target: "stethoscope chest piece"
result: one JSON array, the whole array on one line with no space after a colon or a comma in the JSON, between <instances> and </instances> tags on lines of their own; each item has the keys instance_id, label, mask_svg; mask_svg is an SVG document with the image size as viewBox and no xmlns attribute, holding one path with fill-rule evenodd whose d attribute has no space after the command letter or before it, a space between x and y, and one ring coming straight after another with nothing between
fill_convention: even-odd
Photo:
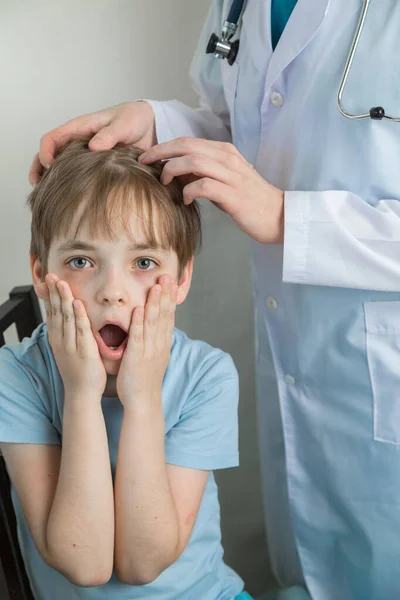
<instances>
[{"instance_id":1,"label":"stethoscope chest piece","mask_svg":"<svg viewBox=\"0 0 400 600\"><path fill-rule=\"evenodd\" d=\"M235 41L231 43L220 38L214 33L212 33L207 46L206 53L210 53L214 54L217 58L226 58L229 64L232 65L235 61L238 53L239 47L239 40L235 40Z\"/></svg>"},{"instance_id":2,"label":"stethoscope chest piece","mask_svg":"<svg viewBox=\"0 0 400 600\"><path fill-rule=\"evenodd\" d=\"M239 39L232 42L231 41L237 30L240 17L244 7L245 0L233 0L227 19L224 21L222 29L221 36L219 37L214 33L212 33L205 52L209 54L214 54L215 57L228 60L229 65L233 65L237 56L239 48Z\"/></svg>"},{"instance_id":3,"label":"stethoscope chest piece","mask_svg":"<svg viewBox=\"0 0 400 600\"><path fill-rule=\"evenodd\" d=\"M224 59L225 57L228 61L229 65L231 65L235 62L239 48L239 39L232 42L230 41L237 29L237 25L229 22L225 21L222 31L222 34L220 38L214 33L211 34L207 47L206 53L212 53L218 58Z\"/></svg>"}]
</instances>

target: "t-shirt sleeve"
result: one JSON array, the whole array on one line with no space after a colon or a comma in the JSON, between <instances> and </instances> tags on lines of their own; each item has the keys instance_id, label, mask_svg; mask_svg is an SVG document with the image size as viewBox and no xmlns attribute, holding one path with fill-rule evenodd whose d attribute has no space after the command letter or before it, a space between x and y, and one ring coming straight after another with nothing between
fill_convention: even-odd
<instances>
[{"instance_id":1,"label":"t-shirt sleeve","mask_svg":"<svg viewBox=\"0 0 400 600\"><path fill-rule=\"evenodd\" d=\"M28 443L49 444L61 445L59 434L52 424L48 408L47 392L37 372L30 366L19 361L12 351L4 346L0 351L0 442Z\"/></svg>"},{"instance_id":2,"label":"t-shirt sleeve","mask_svg":"<svg viewBox=\"0 0 400 600\"><path fill-rule=\"evenodd\" d=\"M213 470L238 466L238 403L239 389L237 372L232 359L229 355L218 351L217 358L214 354L209 358L199 374L198 379L191 391L190 395L183 406L179 420L166 436L166 461L171 464L203 470Z\"/></svg>"}]
</instances>

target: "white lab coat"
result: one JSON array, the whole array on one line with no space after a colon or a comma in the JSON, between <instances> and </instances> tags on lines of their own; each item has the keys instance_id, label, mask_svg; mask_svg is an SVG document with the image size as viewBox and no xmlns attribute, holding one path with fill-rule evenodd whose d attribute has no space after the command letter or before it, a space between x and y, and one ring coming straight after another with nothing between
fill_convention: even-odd
<instances>
[{"instance_id":1,"label":"white lab coat","mask_svg":"<svg viewBox=\"0 0 400 600\"><path fill-rule=\"evenodd\" d=\"M274 53L271 47L270 24L271 0L248 0L243 19L238 58L233 66L204 53L211 32L219 33L231 1L214 0L191 69L192 81L200 96L201 108L193 110L176 101L153 102L159 142L185 135L222 140L231 140L264 178L285 191L285 245L251 244L255 307L258 418L265 511L269 547L273 569L282 586L305 582L314 600L387 600L400 597L399 565L400 544L400 123L367 120L349 121L339 113L336 103L337 90L362 6L362 0L299 0ZM400 3L396 0L373 0L342 102L348 112L365 113L373 106L383 105L387 112L400 116Z\"/></svg>"}]
</instances>

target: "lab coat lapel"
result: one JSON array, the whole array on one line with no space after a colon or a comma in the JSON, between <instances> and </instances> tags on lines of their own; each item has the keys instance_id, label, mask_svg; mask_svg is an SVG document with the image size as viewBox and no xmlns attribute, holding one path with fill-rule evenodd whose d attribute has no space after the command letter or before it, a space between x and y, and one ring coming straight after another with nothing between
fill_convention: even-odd
<instances>
[{"instance_id":1,"label":"lab coat lapel","mask_svg":"<svg viewBox=\"0 0 400 600\"><path fill-rule=\"evenodd\" d=\"M328 10L330 4L332 0L298 0L291 16L284 30L277 46L272 55L267 74L266 87L269 88L279 74L302 50L309 42L320 26Z\"/></svg>"}]
</instances>

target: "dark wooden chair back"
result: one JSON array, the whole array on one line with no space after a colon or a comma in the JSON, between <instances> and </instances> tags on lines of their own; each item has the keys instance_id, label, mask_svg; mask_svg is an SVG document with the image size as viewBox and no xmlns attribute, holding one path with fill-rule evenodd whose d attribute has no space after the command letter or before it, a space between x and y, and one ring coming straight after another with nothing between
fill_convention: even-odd
<instances>
[{"instance_id":1,"label":"dark wooden chair back","mask_svg":"<svg viewBox=\"0 0 400 600\"><path fill-rule=\"evenodd\" d=\"M3 575L3 581L0 580L0 591L1 600L34 600L25 569L18 541L17 534L16 520L11 498L10 483L4 459L0 453L0 579ZM5 345L4 333L11 325L15 324L19 340L25 337L30 337L35 328L42 322L40 307L33 286L14 287L9 295L9 299L0 305L0 346Z\"/></svg>"}]
</instances>

